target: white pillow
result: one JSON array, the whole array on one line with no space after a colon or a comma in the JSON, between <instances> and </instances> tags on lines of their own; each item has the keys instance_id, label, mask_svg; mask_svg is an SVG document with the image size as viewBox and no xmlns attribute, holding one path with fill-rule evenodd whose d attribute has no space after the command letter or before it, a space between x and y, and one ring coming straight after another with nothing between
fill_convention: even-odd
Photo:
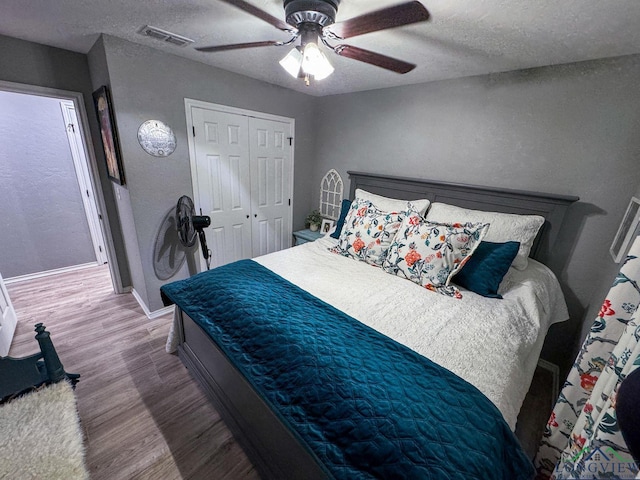
<instances>
[{"instance_id":1,"label":"white pillow","mask_svg":"<svg viewBox=\"0 0 640 480\"><path fill-rule=\"evenodd\" d=\"M356 189L355 194L355 198L370 201L377 208L382 211L389 212L398 212L407 210L407 200L394 199L374 194L361 189ZM417 200L409 200L415 209L419 212L421 216L424 216L430 204L429 199L421 199Z\"/></svg>"},{"instance_id":2,"label":"white pillow","mask_svg":"<svg viewBox=\"0 0 640 480\"><path fill-rule=\"evenodd\" d=\"M433 202L426 216L427 221L442 223L464 223L468 222L479 223L489 223L490 227L484 238L485 241L500 243L511 241L516 241L521 244L517 255L512 264L513 267L519 270L524 270L528 264L528 257L537 233L545 221L543 217L536 215L522 215L482 211L462 208L443 203Z\"/></svg>"}]
</instances>

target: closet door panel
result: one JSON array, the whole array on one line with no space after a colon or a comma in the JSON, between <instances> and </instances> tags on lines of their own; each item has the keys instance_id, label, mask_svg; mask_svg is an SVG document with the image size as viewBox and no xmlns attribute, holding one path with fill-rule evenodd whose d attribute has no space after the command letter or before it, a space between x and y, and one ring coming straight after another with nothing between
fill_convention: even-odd
<instances>
[{"instance_id":1,"label":"closet door panel","mask_svg":"<svg viewBox=\"0 0 640 480\"><path fill-rule=\"evenodd\" d=\"M286 139L291 136L291 126L287 123L257 118L249 118L251 171L251 193L253 217L252 235L254 256L262 255L283 249L291 246L291 226L292 168L291 149Z\"/></svg>"},{"instance_id":2,"label":"closet door panel","mask_svg":"<svg viewBox=\"0 0 640 480\"><path fill-rule=\"evenodd\" d=\"M195 139L196 174L197 180L195 201L197 213L202 209L202 214L211 216L211 226L205 230L208 246L211 251L211 267L219 266L238 260L252 257L251 230L251 193L248 118L244 116L207 109L192 107L192 120L196 132Z\"/></svg>"},{"instance_id":3,"label":"closet door panel","mask_svg":"<svg viewBox=\"0 0 640 480\"><path fill-rule=\"evenodd\" d=\"M241 110L199 102L192 104L187 101L191 124L194 128L194 134L190 141L191 164L194 187L194 201L197 212L211 217L211 227L204 229L211 254L211 266L215 267L241 259L250 258L291 247L292 233L293 152L289 140L293 135L293 120L274 117L266 119ZM200 267L206 268L203 260Z\"/></svg>"}]
</instances>

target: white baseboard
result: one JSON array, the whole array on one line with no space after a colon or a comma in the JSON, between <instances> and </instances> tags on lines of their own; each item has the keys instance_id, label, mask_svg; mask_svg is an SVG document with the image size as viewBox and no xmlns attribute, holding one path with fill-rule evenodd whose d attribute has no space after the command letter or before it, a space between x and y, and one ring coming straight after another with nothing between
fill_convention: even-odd
<instances>
[{"instance_id":1,"label":"white baseboard","mask_svg":"<svg viewBox=\"0 0 640 480\"><path fill-rule=\"evenodd\" d=\"M130 291L139 304L144 312L148 319L154 319L167 314L174 312L174 306L169 306L152 312L147 306L138 293L133 287Z\"/></svg>"},{"instance_id":2,"label":"white baseboard","mask_svg":"<svg viewBox=\"0 0 640 480\"><path fill-rule=\"evenodd\" d=\"M12 277L4 279L4 283L8 284L31 280L48 276L55 275L97 266L102 264L96 262L89 263L83 264L45 271L35 273Z\"/></svg>"},{"instance_id":3,"label":"white baseboard","mask_svg":"<svg viewBox=\"0 0 640 480\"><path fill-rule=\"evenodd\" d=\"M548 371L552 374L553 383L552 388L552 409L557 399L559 395L560 384L559 383L559 367L556 365L550 362L540 358L538 361L538 366Z\"/></svg>"},{"instance_id":4,"label":"white baseboard","mask_svg":"<svg viewBox=\"0 0 640 480\"><path fill-rule=\"evenodd\" d=\"M151 312L147 315L149 319L153 319L169 314L173 314L175 307L176 306L170 305L172 306L165 307L161 309Z\"/></svg>"}]
</instances>

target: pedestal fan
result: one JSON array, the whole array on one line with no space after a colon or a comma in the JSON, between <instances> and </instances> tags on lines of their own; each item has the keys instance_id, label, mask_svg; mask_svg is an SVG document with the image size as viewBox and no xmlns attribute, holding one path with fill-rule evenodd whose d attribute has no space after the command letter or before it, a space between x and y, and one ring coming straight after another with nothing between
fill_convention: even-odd
<instances>
[{"instance_id":1,"label":"pedestal fan","mask_svg":"<svg viewBox=\"0 0 640 480\"><path fill-rule=\"evenodd\" d=\"M179 198L176 207L176 227L179 240L184 247L192 247L196 241L196 237L199 238L202 254L206 262L207 270L209 270L211 253L207 246L206 237L204 232L204 228L209 227L211 223L210 216L196 215L194 204L190 197L185 195Z\"/></svg>"}]
</instances>

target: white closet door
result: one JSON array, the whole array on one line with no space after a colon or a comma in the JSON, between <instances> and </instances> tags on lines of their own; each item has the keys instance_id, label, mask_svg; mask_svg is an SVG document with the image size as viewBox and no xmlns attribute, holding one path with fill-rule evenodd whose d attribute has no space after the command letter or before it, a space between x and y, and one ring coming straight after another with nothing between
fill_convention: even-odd
<instances>
[{"instance_id":1,"label":"white closet door","mask_svg":"<svg viewBox=\"0 0 640 480\"><path fill-rule=\"evenodd\" d=\"M292 160L288 137L291 137L291 127L289 123L250 117L249 122L251 169L251 187L253 256L262 255L290 247L292 234L291 230Z\"/></svg>"},{"instance_id":2,"label":"white closet door","mask_svg":"<svg viewBox=\"0 0 640 480\"><path fill-rule=\"evenodd\" d=\"M0 356L7 356L14 334L17 322L17 318L1 275L0 276Z\"/></svg>"},{"instance_id":3,"label":"white closet door","mask_svg":"<svg viewBox=\"0 0 640 480\"><path fill-rule=\"evenodd\" d=\"M197 185L194 185L196 211L202 210L202 214L211 216L211 226L205 230L208 246L212 253L211 267L219 266L252 256L251 231L250 159L249 154L248 117L207 109L192 107L192 123L195 129L195 154Z\"/></svg>"}]
</instances>

